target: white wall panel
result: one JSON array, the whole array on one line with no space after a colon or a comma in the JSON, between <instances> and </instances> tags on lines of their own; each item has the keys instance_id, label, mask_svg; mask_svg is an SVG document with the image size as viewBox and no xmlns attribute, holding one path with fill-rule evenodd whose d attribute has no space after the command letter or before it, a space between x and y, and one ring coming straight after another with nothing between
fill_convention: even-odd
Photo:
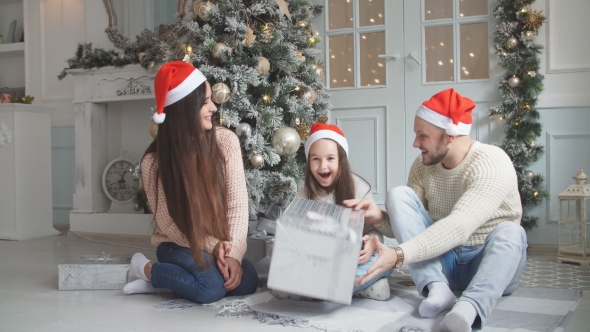
<instances>
[{"instance_id":1,"label":"white wall panel","mask_svg":"<svg viewBox=\"0 0 590 332\"><path fill-rule=\"evenodd\" d=\"M380 205L384 204L385 196L387 191L386 164L387 157L385 129L386 119L386 106L381 107L376 107L341 109L332 109L330 116L330 121L338 125L344 133L347 139L349 146L349 160L352 170L370 183L375 200Z\"/></svg>"}]
</instances>

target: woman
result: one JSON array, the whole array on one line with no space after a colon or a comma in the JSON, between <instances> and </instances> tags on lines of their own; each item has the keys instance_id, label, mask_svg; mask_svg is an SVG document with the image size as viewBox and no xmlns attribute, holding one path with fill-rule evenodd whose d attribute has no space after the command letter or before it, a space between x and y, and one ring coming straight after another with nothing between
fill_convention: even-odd
<instances>
[{"instance_id":1,"label":"woman","mask_svg":"<svg viewBox=\"0 0 590 332\"><path fill-rule=\"evenodd\" d=\"M254 266L245 258L248 217L248 206L246 185L239 141L236 135L228 129L214 126L212 116L217 110L211 99L211 87L202 73L191 65L183 62L171 62L162 66L155 78L154 84L157 108L153 118L159 124L157 137L149 146L142 160L142 179L149 203L154 213L156 226L151 243L156 246L158 262L149 261L143 254L137 253L132 257L127 283L122 290L127 294L156 292L155 288L168 288L182 296L198 303L211 303L225 296L246 295L256 291L258 279Z\"/></svg>"}]
</instances>

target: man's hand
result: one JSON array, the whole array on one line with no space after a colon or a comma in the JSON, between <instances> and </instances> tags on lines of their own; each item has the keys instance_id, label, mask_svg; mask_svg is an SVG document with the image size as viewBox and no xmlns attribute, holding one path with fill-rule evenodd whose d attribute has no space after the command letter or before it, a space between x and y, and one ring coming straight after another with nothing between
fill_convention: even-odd
<instances>
[{"instance_id":1,"label":"man's hand","mask_svg":"<svg viewBox=\"0 0 590 332\"><path fill-rule=\"evenodd\" d=\"M216 260L217 266L219 270L223 276L226 282L230 277L228 269L228 263L225 257L230 253L231 249L231 244L226 241L219 241L215 246L212 253Z\"/></svg>"},{"instance_id":2,"label":"man's hand","mask_svg":"<svg viewBox=\"0 0 590 332\"><path fill-rule=\"evenodd\" d=\"M235 258L231 257L226 257L226 261L228 265L229 277L224 284L225 291L230 291L234 289L240 285L243 271L239 262Z\"/></svg>"},{"instance_id":3,"label":"man's hand","mask_svg":"<svg viewBox=\"0 0 590 332\"><path fill-rule=\"evenodd\" d=\"M365 235L362 239L364 243L364 246L360 253L358 264L359 265L366 264L364 263L368 262L374 252L376 247L375 246L369 235Z\"/></svg>"},{"instance_id":4,"label":"man's hand","mask_svg":"<svg viewBox=\"0 0 590 332\"><path fill-rule=\"evenodd\" d=\"M371 199L351 199L349 200L344 200L343 203L346 206L355 210L365 210L365 218L364 222L368 224L374 225L378 225L382 224L385 220L384 214L378 207L375 202Z\"/></svg>"},{"instance_id":5,"label":"man's hand","mask_svg":"<svg viewBox=\"0 0 590 332\"><path fill-rule=\"evenodd\" d=\"M387 248L384 244L380 243L378 237L373 237L371 241L377 249L378 253L378 257L376 261L370 266L365 275L360 277L356 279L355 284L357 285L361 285L377 276L395 266L397 262L397 255L394 249Z\"/></svg>"}]
</instances>

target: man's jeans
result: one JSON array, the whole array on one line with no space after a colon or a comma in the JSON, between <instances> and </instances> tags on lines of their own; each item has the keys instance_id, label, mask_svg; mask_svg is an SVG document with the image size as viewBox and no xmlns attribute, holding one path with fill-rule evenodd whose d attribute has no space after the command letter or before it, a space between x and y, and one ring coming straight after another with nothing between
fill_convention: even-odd
<instances>
[{"instance_id":1,"label":"man's jeans","mask_svg":"<svg viewBox=\"0 0 590 332\"><path fill-rule=\"evenodd\" d=\"M215 258L209 253L202 251L202 256L208 267L202 268L196 265L191 252L189 248L179 246L171 242L160 243L156 251L158 262L154 263L151 269L152 278L151 283L154 288L167 288L188 299L201 304L214 302L225 296L232 296L252 294L256 291L258 283L258 275L252 263L245 258L241 261L243 273L240 285L227 293L223 286L225 281L217 266Z\"/></svg>"},{"instance_id":2,"label":"man's jeans","mask_svg":"<svg viewBox=\"0 0 590 332\"><path fill-rule=\"evenodd\" d=\"M476 309L483 325L500 297L511 294L517 287L526 263L526 234L521 226L513 222L502 222L487 237L484 246L460 246L435 258L419 262L409 264L410 272L420 294L426 296L428 290L426 286L432 282L446 282L452 291L463 291L458 301L466 301L471 303ZM392 228L398 243L403 243L413 238L433 224L432 220L419 199L411 188L403 186L391 189L387 194L386 207L391 219Z\"/></svg>"}]
</instances>

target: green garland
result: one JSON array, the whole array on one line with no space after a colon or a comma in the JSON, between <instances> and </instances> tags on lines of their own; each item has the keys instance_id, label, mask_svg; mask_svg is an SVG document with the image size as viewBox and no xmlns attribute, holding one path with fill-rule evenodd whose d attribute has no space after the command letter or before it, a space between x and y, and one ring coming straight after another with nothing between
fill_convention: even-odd
<instances>
[{"instance_id":1,"label":"green garland","mask_svg":"<svg viewBox=\"0 0 590 332\"><path fill-rule=\"evenodd\" d=\"M540 64L539 56L543 47L535 42L538 29L545 21L545 17L539 12L530 9L529 5L536 0L497 0L492 8L498 23L493 33L495 48L499 57L499 65L505 69L505 76L499 81L499 91L503 101L500 105L490 108L489 116L499 116L504 122L505 137L500 146L510 157L517 173L519 190L523 211L521 224L527 231L537 226L538 217L527 214L526 207L536 206L542 203L543 199L550 197L543 187L544 177L527 169L530 164L536 162L544 152L543 146L534 141L542 134L542 125L538 122L540 115L536 108L538 94L543 90L543 75L539 74Z\"/></svg>"}]
</instances>

